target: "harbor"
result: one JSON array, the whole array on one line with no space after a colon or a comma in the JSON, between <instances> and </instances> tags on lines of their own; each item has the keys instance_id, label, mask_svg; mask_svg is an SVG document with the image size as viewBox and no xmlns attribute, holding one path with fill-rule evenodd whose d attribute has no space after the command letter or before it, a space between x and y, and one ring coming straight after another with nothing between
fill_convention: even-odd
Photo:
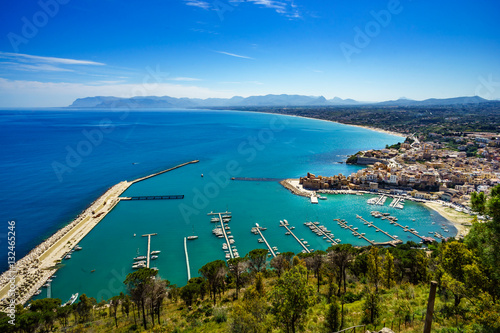
<instances>
[{"instance_id":1,"label":"harbor","mask_svg":"<svg viewBox=\"0 0 500 333\"><path fill-rule=\"evenodd\" d=\"M356 227L353 228L353 225L348 225L346 221L341 219L334 219L338 224L340 226L345 229L347 229L351 231L353 235L353 236L357 237L366 241L371 245L376 245L376 243L372 240L367 239L364 234L357 231L359 229Z\"/></svg>"},{"instance_id":2,"label":"harbor","mask_svg":"<svg viewBox=\"0 0 500 333\"><path fill-rule=\"evenodd\" d=\"M268 242L264 236L261 231L262 227L257 223L256 222L255 227L253 227L251 231L254 233L256 232L261 238L268 248L269 251L272 256L272 257L276 257L277 255L273 248L271 246Z\"/></svg>"},{"instance_id":3,"label":"harbor","mask_svg":"<svg viewBox=\"0 0 500 333\"><path fill-rule=\"evenodd\" d=\"M324 226L323 225L319 225L319 222L305 222L304 225L306 225L311 231L324 239L329 243L333 245L337 245L340 243L340 239L333 239L334 235Z\"/></svg>"},{"instance_id":4,"label":"harbor","mask_svg":"<svg viewBox=\"0 0 500 333\"><path fill-rule=\"evenodd\" d=\"M235 242L233 235L228 235L230 228L229 226L224 224L229 222L232 217L231 212L225 211L227 212L219 212L217 213L211 212L206 215L213 216L219 216L217 217L212 217L211 222L216 223L220 223L220 228L218 227L214 228L213 232L217 237L226 239L224 244L222 248L226 253L225 260L233 259L239 257L239 253L238 253L235 245L233 245Z\"/></svg>"},{"instance_id":5,"label":"harbor","mask_svg":"<svg viewBox=\"0 0 500 333\"><path fill-rule=\"evenodd\" d=\"M58 269L57 265L65 259L71 258L71 253L78 243L104 219L108 213L112 211L120 201L120 197L131 185L192 163L199 163L197 159L133 181L123 181L111 187L80 214L70 223L59 230L20 259L8 270L3 273L0 277L0 311L4 311L9 304L7 300L12 300L8 295L10 288L11 277L15 276L16 286L16 295L12 302L16 304L24 304L43 287Z\"/></svg>"},{"instance_id":6,"label":"harbor","mask_svg":"<svg viewBox=\"0 0 500 333\"><path fill-rule=\"evenodd\" d=\"M292 235L299 244L303 249L303 251L301 252L307 253L311 253L311 250L309 250L307 245L308 245L307 241L304 241L298 238L292 231L289 227L289 224L287 220L283 220L281 221L280 222L280 226L284 227L287 230L286 234L288 235Z\"/></svg>"}]
</instances>

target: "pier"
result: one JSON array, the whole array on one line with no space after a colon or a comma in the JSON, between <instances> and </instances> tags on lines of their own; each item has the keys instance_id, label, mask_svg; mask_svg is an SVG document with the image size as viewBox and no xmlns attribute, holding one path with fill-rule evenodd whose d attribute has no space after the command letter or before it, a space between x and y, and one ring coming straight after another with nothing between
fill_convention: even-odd
<instances>
[{"instance_id":1,"label":"pier","mask_svg":"<svg viewBox=\"0 0 500 333\"><path fill-rule=\"evenodd\" d=\"M72 249L77 244L120 202L120 196L133 184L176 169L191 164L200 162L198 160L194 160L145 177L139 178L131 182L123 181L110 188L92 203L70 223L57 231L51 236L33 249L25 256L17 261L15 265L8 270L2 273L0 277L0 300L0 311L4 311L12 300L14 304L25 304L46 282L56 271L54 264L62 260ZM16 290L18 291L14 298L7 298L11 281L10 277L16 275Z\"/></svg>"},{"instance_id":2,"label":"pier","mask_svg":"<svg viewBox=\"0 0 500 333\"><path fill-rule=\"evenodd\" d=\"M306 222L305 225L309 227L312 232L321 234L321 236L325 237L330 241L332 245L338 245L338 242L333 239L329 233L327 233L321 228L316 225L312 222Z\"/></svg>"},{"instance_id":3,"label":"pier","mask_svg":"<svg viewBox=\"0 0 500 333\"><path fill-rule=\"evenodd\" d=\"M366 240L371 245L376 245L376 243L374 241L370 240L353 228L347 224L348 223L339 219L335 219L333 220L338 222L337 223L342 227L351 230L354 236L358 237L358 238Z\"/></svg>"},{"instance_id":4,"label":"pier","mask_svg":"<svg viewBox=\"0 0 500 333\"><path fill-rule=\"evenodd\" d=\"M184 237L184 246L186 262L187 270L188 282L191 278L190 267L188 254L187 245L187 239L188 238Z\"/></svg>"},{"instance_id":5,"label":"pier","mask_svg":"<svg viewBox=\"0 0 500 333\"><path fill-rule=\"evenodd\" d=\"M298 243L302 246L307 253L311 253L311 252L303 242L290 230L288 226L289 224L287 220L282 220L284 221L280 221L280 226L281 226L285 227L290 234L291 235L295 238Z\"/></svg>"},{"instance_id":6,"label":"pier","mask_svg":"<svg viewBox=\"0 0 500 333\"><path fill-rule=\"evenodd\" d=\"M257 222L255 228L268 248L271 253L272 256L275 257L276 257L276 254L272 248L269 244L265 237L263 235L260 229L262 229L261 228Z\"/></svg>"},{"instance_id":7,"label":"pier","mask_svg":"<svg viewBox=\"0 0 500 333\"><path fill-rule=\"evenodd\" d=\"M395 225L396 226L401 227L405 232L409 232L418 237L422 240L424 240L424 237L418 234L418 232L414 229L413 228L409 229L407 226L403 226L395 221L390 221L390 223Z\"/></svg>"},{"instance_id":8,"label":"pier","mask_svg":"<svg viewBox=\"0 0 500 333\"><path fill-rule=\"evenodd\" d=\"M213 212L206 214L209 215L218 215L220 224L221 224L221 228L229 251L230 257L232 259L234 259L234 256L233 251L231 247L231 244L227 235L225 228L223 219L222 214L231 214L231 213L226 211L226 212L213 213Z\"/></svg>"},{"instance_id":9,"label":"pier","mask_svg":"<svg viewBox=\"0 0 500 333\"><path fill-rule=\"evenodd\" d=\"M364 224L368 226L369 227L373 227L375 228L377 232L381 232L392 239L394 240L390 242L380 243L376 243L374 244L381 245L388 245L395 246L395 244L399 244L404 242L403 241L383 230L378 227L372 222L370 222L358 215L356 215L357 218L364 222Z\"/></svg>"},{"instance_id":10,"label":"pier","mask_svg":"<svg viewBox=\"0 0 500 333\"><path fill-rule=\"evenodd\" d=\"M154 233L150 234L146 234L141 236L144 237L148 237L147 255L147 262L146 267L149 268L150 266L150 262L151 242L151 236L153 236L157 235L157 233Z\"/></svg>"},{"instance_id":11,"label":"pier","mask_svg":"<svg viewBox=\"0 0 500 333\"><path fill-rule=\"evenodd\" d=\"M187 162L168 169L152 174L141 178L135 179L137 180L132 181L132 184L138 183L148 179L162 174L168 172L182 167L191 164L197 163L200 161L198 160L192 160L194 161Z\"/></svg>"},{"instance_id":12,"label":"pier","mask_svg":"<svg viewBox=\"0 0 500 333\"><path fill-rule=\"evenodd\" d=\"M404 200L402 197L394 197L392 201L389 206L390 207L401 209L405 208L401 202L402 200L404 204Z\"/></svg>"},{"instance_id":13,"label":"pier","mask_svg":"<svg viewBox=\"0 0 500 333\"><path fill-rule=\"evenodd\" d=\"M183 199L184 197L184 195L161 195L159 196L144 196L124 197L120 197L119 200L126 200L124 201L133 200L166 200L179 199Z\"/></svg>"}]
</instances>

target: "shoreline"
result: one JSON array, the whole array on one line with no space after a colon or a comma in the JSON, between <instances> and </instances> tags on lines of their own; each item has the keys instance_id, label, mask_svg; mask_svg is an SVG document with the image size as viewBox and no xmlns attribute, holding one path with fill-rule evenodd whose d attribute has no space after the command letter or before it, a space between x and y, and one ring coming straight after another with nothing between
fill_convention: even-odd
<instances>
[{"instance_id":1,"label":"shoreline","mask_svg":"<svg viewBox=\"0 0 500 333\"><path fill-rule=\"evenodd\" d=\"M449 207L446 207L439 203L440 202L426 202L422 204L432 210L436 212L455 226L457 230L457 236L454 238L458 238L460 235L465 236L469 233L472 222L473 217L465 213L457 211Z\"/></svg>"},{"instance_id":2,"label":"shoreline","mask_svg":"<svg viewBox=\"0 0 500 333\"><path fill-rule=\"evenodd\" d=\"M34 248L26 255L0 275L0 311L5 312L12 299L15 304L25 304L47 281L57 270L57 266L88 233L110 212L121 200L120 196L132 185L139 182L193 163L198 163L200 160L194 160L173 167L129 182L123 181L111 187L73 220ZM15 298L9 295L12 279L15 279Z\"/></svg>"},{"instance_id":3,"label":"shoreline","mask_svg":"<svg viewBox=\"0 0 500 333\"><path fill-rule=\"evenodd\" d=\"M465 213L457 211L449 207L443 206L439 201L422 201L410 200L419 203L437 213L444 218L457 229L457 234L454 238L464 237L469 233L473 217ZM292 194L305 197L309 197L314 194L321 193L328 193L329 190L319 190L317 191L307 190L297 183L300 181L297 179L285 179L279 183L285 188L289 190ZM339 190L340 194L370 193L362 190ZM371 193L372 194L378 195L376 193ZM387 196L393 196L385 194Z\"/></svg>"}]
</instances>

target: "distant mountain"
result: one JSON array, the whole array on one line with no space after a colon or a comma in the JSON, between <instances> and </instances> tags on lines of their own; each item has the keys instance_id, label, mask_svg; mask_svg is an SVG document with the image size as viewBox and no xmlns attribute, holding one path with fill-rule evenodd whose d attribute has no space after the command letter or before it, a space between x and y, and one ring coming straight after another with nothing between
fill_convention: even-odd
<instances>
[{"instance_id":1,"label":"distant mountain","mask_svg":"<svg viewBox=\"0 0 500 333\"><path fill-rule=\"evenodd\" d=\"M433 98L419 101L403 98L397 100L381 102L375 104L386 106L444 106L448 105L471 104L475 104L487 102L491 102L478 96L473 96L471 97L460 97L444 99L437 99Z\"/></svg>"},{"instance_id":2,"label":"distant mountain","mask_svg":"<svg viewBox=\"0 0 500 333\"><path fill-rule=\"evenodd\" d=\"M490 101L477 96L469 97L460 97L445 99L428 99L423 101L419 101L403 98L397 100L374 103L365 103L356 101L352 99L342 99L338 97L328 100L322 96L286 95L288 94L276 95L271 94L263 96L254 96L246 97L236 96L229 99L221 98L210 98L206 99L188 98L177 98L166 96L151 96L127 98L121 98L109 96L101 96L81 98L74 101L70 107L79 108L179 108L216 107L265 107L308 106L331 106L364 105L371 104L383 106L429 106L433 105L440 106L461 104L482 103Z\"/></svg>"}]
</instances>

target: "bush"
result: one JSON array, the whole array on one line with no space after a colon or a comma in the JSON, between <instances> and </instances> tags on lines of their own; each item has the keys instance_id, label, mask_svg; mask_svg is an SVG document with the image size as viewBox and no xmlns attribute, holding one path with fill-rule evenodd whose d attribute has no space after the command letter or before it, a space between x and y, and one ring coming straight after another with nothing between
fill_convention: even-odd
<instances>
[{"instance_id":1,"label":"bush","mask_svg":"<svg viewBox=\"0 0 500 333\"><path fill-rule=\"evenodd\" d=\"M227 312L226 308L220 307L216 307L213 309L214 321L218 323L222 323L227 321Z\"/></svg>"},{"instance_id":2,"label":"bush","mask_svg":"<svg viewBox=\"0 0 500 333\"><path fill-rule=\"evenodd\" d=\"M358 301L362 298L362 293L358 294L352 293L354 292L349 291L344 296L343 295L345 304L352 303Z\"/></svg>"}]
</instances>

